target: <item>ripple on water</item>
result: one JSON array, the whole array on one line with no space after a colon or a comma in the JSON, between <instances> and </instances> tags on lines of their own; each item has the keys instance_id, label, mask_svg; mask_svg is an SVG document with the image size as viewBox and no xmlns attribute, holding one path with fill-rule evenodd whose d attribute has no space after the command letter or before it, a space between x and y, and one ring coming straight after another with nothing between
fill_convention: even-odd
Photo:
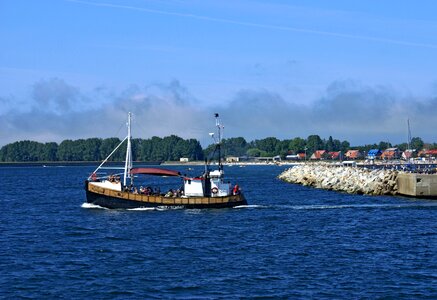
<instances>
[{"instance_id":1,"label":"ripple on water","mask_svg":"<svg viewBox=\"0 0 437 300\"><path fill-rule=\"evenodd\" d=\"M244 168L225 168L228 178L243 187L249 204L231 209L194 210L161 208L126 210L110 210L84 203L83 178L92 171L91 167L4 169L2 208L4 213L0 214L0 268L4 276L0 276L0 289L4 298L200 298L204 299L251 298L432 298L437 294L436 279L437 270L435 213L437 209L437 202L396 197L376 197L342 194L289 184L280 181L275 178L283 169L273 166L248 166ZM32 186L21 193L12 192L15 186ZM47 188L47 178L52 182Z\"/></svg>"}]
</instances>

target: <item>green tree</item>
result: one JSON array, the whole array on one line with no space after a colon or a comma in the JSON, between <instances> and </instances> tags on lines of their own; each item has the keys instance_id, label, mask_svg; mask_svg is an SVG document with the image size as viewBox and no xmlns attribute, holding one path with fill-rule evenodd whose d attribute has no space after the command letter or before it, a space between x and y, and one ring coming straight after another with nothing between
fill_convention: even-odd
<instances>
[{"instance_id":1,"label":"green tree","mask_svg":"<svg viewBox=\"0 0 437 300\"><path fill-rule=\"evenodd\" d=\"M343 153L350 149L350 143L347 141L342 141L340 145L340 151L344 152Z\"/></svg>"},{"instance_id":2,"label":"green tree","mask_svg":"<svg viewBox=\"0 0 437 300\"><path fill-rule=\"evenodd\" d=\"M309 135L306 141L307 153L312 153L316 151L316 150L320 150L324 148L324 144L321 138L317 135Z\"/></svg>"},{"instance_id":3,"label":"green tree","mask_svg":"<svg viewBox=\"0 0 437 300\"><path fill-rule=\"evenodd\" d=\"M204 158L203 154L203 150L200 144L200 142L195 139L189 139L188 142L189 147L187 151L191 154L191 157L189 157L193 160L203 160ZM187 153L186 155L188 155Z\"/></svg>"},{"instance_id":4,"label":"green tree","mask_svg":"<svg viewBox=\"0 0 437 300\"><path fill-rule=\"evenodd\" d=\"M296 137L289 142L289 149L295 153L300 153L304 151L306 146L306 142L303 138L297 137Z\"/></svg>"},{"instance_id":5,"label":"green tree","mask_svg":"<svg viewBox=\"0 0 437 300\"><path fill-rule=\"evenodd\" d=\"M357 146L352 148L359 150L362 153L366 153L370 151L372 149L378 149L378 145L376 144L369 144L362 146Z\"/></svg>"},{"instance_id":6,"label":"green tree","mask_svg":"<svg viewBox=\"0 0 437 300\"><path fill-rule=\"evenodd\" d=\"M251 148L247 150L247 155L251 157L263 157L268 156L268 153L257 148Z\"/></svg>"},{"instance_id":7,"label":"green tree","mask_svg":"<svg viewBox=\"0 0 437 300\"><path fill-rule=\"evenodd\" d=\"M422 150L424 148L424 144L423 140L419 137L414 137L411 139L411 143L410 145L411 149L416 149L418 151Z\"/></svg>"},{"instance_id":8,"label":"green tree","mask_svg":"<svg viewBox=\"0 0 437 300\"><path fill-rule=\"evenodd\" d=\"M0 152L1 161L13 162L17 162L21 161L25 162L38 161L42 160L44 157L44 144L33 141L26 140L24 141L20 141L16 142L3 146Z\"/></svg>"},{"instance_id":9,"label":"green tree","mask_svg":"<svg viewBox=\"0 0 437 300\"><path fill-rule=\"evenodd\" d=\"M222 143L225 154L225 155L230 156L241 156L245 155L248 148L248 145L246 141L243 137L238 137L234 138L224 139Z\"/></svg>"},{"instance_id":10,"label":"green tree","mask_svg":"<svg viewBox=\"0 0 437 300\"><path fill-rule=\"evenodd\" d=\"M428 149L437 149L437 143L431 143L433 144L429 144L427 145ZM426 146L425 144L424 147Z\"/></svg>"},{"instance_id":11,"label":"green tree","mask_svg":"<svg viewBox=\"0 0 437 300\"><path fill-rule=\"evenodd\" d=\"M57 160L57 156L58 144L54 142L48 142L50 143L45 143L43 146L41 159L44 161L55 161Z\"/></svg>"},{"instance_id":12,"label":"green tree","mask_svg":"<svg viewBox=\"0 0 437 300\"><path fill-rule=\"evenodd\" d=\"M391 148L392 146L392 144L388 142L381 141L378 145L378 149L382 150L383 151L388 148Z\"/></svg>"},{"instance_id":13,"label":"green tree","mask_svg":"<svg viewBox=\"0 0 437 300\"><path fill-rule=\"evenodd\" d=\"M102 140L100 145L99 152L99 156L102 160L106 158L120 143L122 141L118 138L107 138ZM108 161L123 161L124 159L124 155L126 147L126 146L122 147L122 145L111 157Z\"/></svg>"},{"instance_id":14,"label":"green tree","mask_svg":"<svg viewBox=\"0 0 437 300\"><path fill-rule=\"evenodd\" d=\"M81 159L79 160L86 161L97 161L101 160L100 153L100 146L102 142L102 140L98 138L89 138L91 139L81 140L77 141L78 145L77 146L78 152L81 153Z\"/></svg>"},{"instance_id":15,"label":"green tree","mask_svg":"<svg viewBox=\"0 0 437 300\"><path fill-rule=\"evenodd\" d=\"M404 150L408 149L408 144L406 143L403 143L396 145L397 149L398 147L400 151L406 151Z\"/></svg>"},{"instance_id":16,"label":"green tree","mask_svg":"<svg viewBox=\"0 0 437 300\"><path fill-rule=\"evenodd\" d=\"M334 141L333 140L332 136L329 136L328 140L326 142L325 146L325 150L326 150L330 152L334 151L335 149Z\"/></svg>"},{"instance_id":17,"label":"green tree","mask_svg":"<svg viewBox=\"0 0 437 300\"><path fill-rule=\"evenodd\" d=\"M164 152L164 150L162 146L162 139L158 137L155 136L151 138L152 149L151 150L150 157L150 161L165 161L167 157L166 156Z\"/></svg>"},{"instance_id":18,"label":"green tree","mask_svg":"<svg viewBox=\"0 0 437 300\"><path fill-rule=\"evenodd\" d=\"M267 137L267 138L259 140L255 140L255 141L250 143L250 147L252 148L256 148L266 153L266 156L273 156L278 153L279 148L280 144L280 140L274 137Z\"/></svg>"}]
</instances>

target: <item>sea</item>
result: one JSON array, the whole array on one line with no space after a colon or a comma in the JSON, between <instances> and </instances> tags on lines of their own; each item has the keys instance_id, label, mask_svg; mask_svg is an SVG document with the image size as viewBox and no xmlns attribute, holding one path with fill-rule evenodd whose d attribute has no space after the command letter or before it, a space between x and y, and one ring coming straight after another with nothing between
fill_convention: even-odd
<instances>
[{"instance_id":1,"label":"sea","mask_svg":"<svg viewBox=\"0 0 437 300\"><path fill-rule=\"evenodd\" d=\"M248 205L227 209L170 209L163 207L156 209L108 210L85 203L84 181L96 166L25 166L0 168L0 298L9 299L277 299L437 299L437 201L390 196L352 195L316 189L282 182L276 177L288 167L271 165L258 166L225 166L225 174L230 181L239 184L248 201ZM162 186L161 191L167 188L169 178L144 177L135 179L138 185ZM178 170L189 175L203 172L202 166L174 166L169 168Z\"/></svg>"}]
</instances>

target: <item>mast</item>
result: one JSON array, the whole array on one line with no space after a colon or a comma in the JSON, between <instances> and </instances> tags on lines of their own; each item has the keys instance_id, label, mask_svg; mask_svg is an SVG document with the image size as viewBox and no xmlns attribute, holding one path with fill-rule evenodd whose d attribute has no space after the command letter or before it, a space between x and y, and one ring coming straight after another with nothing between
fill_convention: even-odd
<instances>
[{"instance_id":1,"label":"mast","mask_svg":"<svg viewBox=\"0 0 437 300\"><path fill-rule=\"evenodd\" d=\"M216 123L217 131L218 135L216 143L216 147L218 151L218 162L219 170L222 170L223 168L221 158L221 147L222 135L222 131L224 127L220 122L219 115L218 113L215 113Z\"/></svg>"},{"instance_id":2,"label":"mast","mask_svg":"<svg viewBox=\"0 0 437 300\"><path fill-rule=\"evenodd\" d=\"M407 119L408 131L408 148L410 151L412 137L411 136L410 124L409 119Z\"/></svg>"},{"instance_id":3,"label":"mast","mask_svg":"<svg viewBox=\"0 0 437 300\"><path fill-rule=\"evenodd\" d=\"M129 178L132 180L131 178L130 171L132 168L132 158L131 139L131 112L129 112L128 115L128 120L127 125L128 129L127 142L126 156L125 160L124 177L123 183L125 187L127 178Z\"/></svg>"}]
</instances>

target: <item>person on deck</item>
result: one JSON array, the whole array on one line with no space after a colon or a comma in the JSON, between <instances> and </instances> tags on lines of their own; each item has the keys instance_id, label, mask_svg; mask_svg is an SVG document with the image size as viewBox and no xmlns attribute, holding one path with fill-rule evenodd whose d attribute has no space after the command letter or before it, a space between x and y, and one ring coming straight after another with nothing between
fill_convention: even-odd
<instances>
[{"instance_id":1,"label":"person on deck","mask_svg":"<svg viewBox=\"0 0 437 300\"><path fill-rule=\"evenodd\" d=\"M236 184L233 189L233 195L239 195L240 193L240 189L238 185L239 184Z\"/></svg>"}]
</instances>

